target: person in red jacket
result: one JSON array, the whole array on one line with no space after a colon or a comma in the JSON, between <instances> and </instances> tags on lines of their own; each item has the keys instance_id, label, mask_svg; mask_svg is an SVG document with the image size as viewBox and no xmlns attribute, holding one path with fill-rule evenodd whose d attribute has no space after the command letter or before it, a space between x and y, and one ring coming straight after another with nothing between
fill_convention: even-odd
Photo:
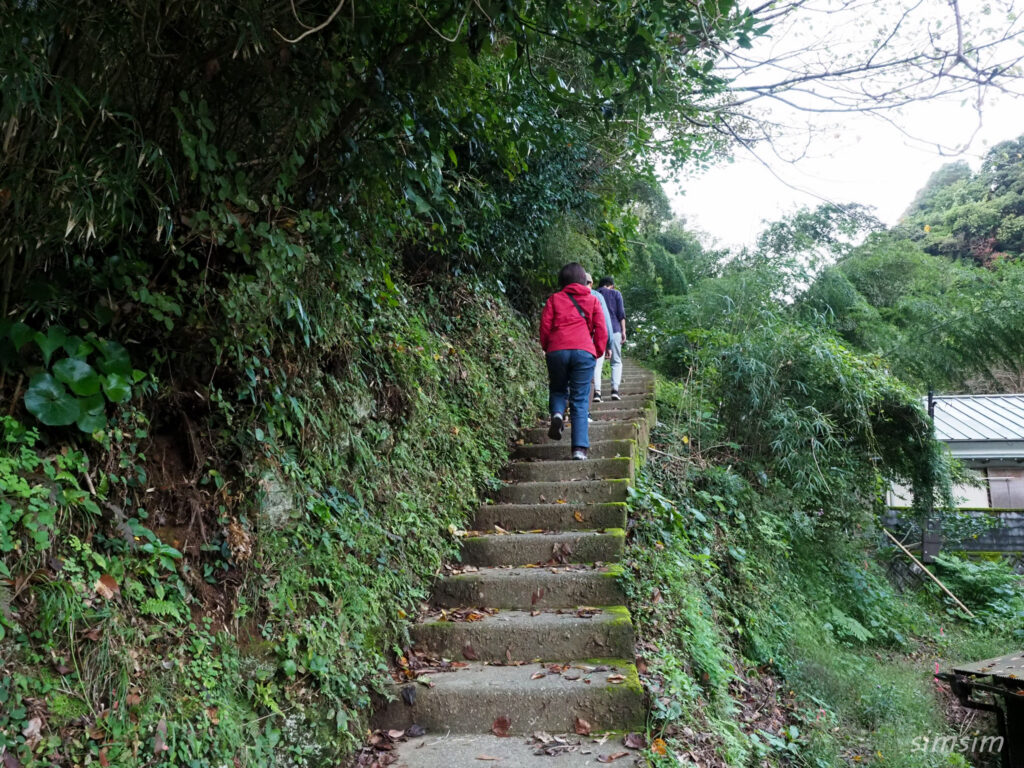
<instances>
[{"instance_id":1,"label":"person in red jacket","mask_svg":"<svg viewBox=\"0 0 1024 768\"><path fill-rule=\"evenodd\" d=\"M572 459L582 460L587 458L589 446L588 425L590 390L596 359L605 354L608 338L602 307L586 285L586 272L580 264L573 262L562 267L558 277L560 290L549 297L542 312L540 327L540 343L545 353L549 377L549 408L551 419L548 436L556 440L561 439L564 423L564 415L571 396Z\"/></svg>"}]
</instances>

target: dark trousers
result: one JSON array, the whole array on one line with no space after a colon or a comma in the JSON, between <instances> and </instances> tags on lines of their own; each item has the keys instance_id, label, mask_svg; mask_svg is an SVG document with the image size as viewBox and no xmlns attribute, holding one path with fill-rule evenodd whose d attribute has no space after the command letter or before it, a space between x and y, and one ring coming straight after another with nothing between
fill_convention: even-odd
<instances>
[{"instance_id":1,"label":"dark trousers","mask_svg":"<svg viewBox=\"0 0 1024 768\"><path fill-rule=\"evenodd\" d=\"M551 414L558 413L565 415L567 405L571 402L571 408L572 448L589 448L588 422L589 412L590 391L596 359L592 354L584 350L559 350L547 354L546 359L549 377L549 410Z\"/></svg>"}]
</instances>

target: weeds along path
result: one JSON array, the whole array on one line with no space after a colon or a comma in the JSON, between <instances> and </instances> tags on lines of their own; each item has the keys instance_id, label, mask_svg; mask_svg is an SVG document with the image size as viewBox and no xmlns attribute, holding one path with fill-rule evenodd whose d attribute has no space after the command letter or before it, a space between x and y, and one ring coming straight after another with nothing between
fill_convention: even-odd
<instances>
[{"instance_id":1,"label":"weeds along path","mask_svg":"<svg viewBox=\"0 0 1024 768\"><path fill-rule=\"evenodd\" d=\"M590 460L568 461L571 431L559 442L548 440L546 425L526 430L506 473L506 483L492 503L479 508L473 527L480 533L464 539L462 563L450 568L434 589L430 611L421 617L412 632L417 654L436 661L441 670L415 681L394 684L394 700L376 715L376 724L385 729L425 729L426 735L400 742L394 767L412 768L478 766L489 759L511 766L549 765L551 752L565 751L557 760L560 767L594 765L623 750L621 737L599 745L579 734L644 730L647 712L635 665L633 626L619 582L625 537L627 489L642 458L655 417L653 374L626 362L620 400L591 404ZM554 738L545 745L546 735L571 734L564 745Z\"/></svg>"}]
</instances>

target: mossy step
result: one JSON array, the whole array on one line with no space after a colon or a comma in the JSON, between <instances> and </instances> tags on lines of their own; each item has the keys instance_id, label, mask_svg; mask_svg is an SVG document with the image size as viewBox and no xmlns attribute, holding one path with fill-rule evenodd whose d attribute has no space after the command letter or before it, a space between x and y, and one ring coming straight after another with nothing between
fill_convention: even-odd
<instances>
[{"instance_id":1,"label":"mossy step","mask_svg":"<svg viewBox=\"0 0 1024 768\"><path fill-rule=\"evenodd\" d=\"M505 486L495 493L495 502L502 503L536 504L541 503L604 503L626 501L630 482L628 478L621 479L587 480L540 482L521 482Z\"/></svg>"},{"instance_id":2,"label":"mossy step","mask_svg":"<svg viewBox=\"0 0 1024 768\"><path fill-rule=\"evenodd\" d=\"M619 527L601 532L593 531L575 531L552 533L492 533L463 539L462 563L482 567L515 566L546 563L550 561L568 563L616 562L620 560L624 551L625 531Z\"/></svg>"},{"instance_id":3,"label":"mossy step","mask_svg":"<svg viewBox=\"0 0 1024 768\"><path fill-rule=\"evenodd\" d=\"M571 448L570 443L557 442L548 440L545 444L524 444L516 446L512 457L517 460L553 461L560 462L569 459ZM592 440L590 445L589 454L590 460L609 458L635 458L636 446L635 440Z\"/></svg>"},{"instance_id":4,"label":"mossy step","mask_svg":"<svg viewBox=\"0 0 1024 768\"><path fill-rule=\"evenodd\" d=\"M471 622L432 620L413 626L412 635L417 647L432 656L460 661L471 657L482 662L556 661L571 658L586 658L602 656L630 657L633 653L634 631L628 611L623 605L594 610L538 611L512 610L499 612Z\"/></svg>"},{"instance_id":5,"label":"mossy step","mask_svg":"<svg viewBox=\"0 0 1024 768\"><path fill-rule=\"evenodd\" d=\"M625 598L619 581L622 571L621 566L613 565L583 566L578 565L528 568L486 568L445 577L436 584L432 599L433 604L438 607L484 606L501 609L517 609L576 608L582 606L603 606L624 604Z\"/></svg>"},{"instance_id":6,"label":"mossy step","mask_svg":"<svg viewBox=\"0 0 1024 768\"><path fill-rule=\"evenodd\" d=\"M486 505L479 508L476 514L473 526L476 530L491 530L496 525L511 531L603 529L608 528L622 528L626 525L627 505L623 502L603 504L506 504Z\"/></svg>"},{"instance_id":7,"label":"mossy step","mask_svg":"<svg viewBox=\"0 0 1024 768\"><path fill-rule=\"evenodd\" d=\"M641 729L646 720L643 692L634 665L624 660L601 661L609 670L586 672L599 664L582 663L559 674L549 674L543 665L495 666L476 662L454 672L430 675L429 685L414 683L393 686L394 699L376 717L377 724L390 729L403 729L415 724L427 729L428 733L484 734L490 732L496 721L507 724L507 733L514 735L527 735L537 731L556 732L572 731L577 718L587 721L594 731ZM403 699L402 688L412 688Z\"/></svg>"},{"instance_id":8,"label":"mossy step","mask_svg":"<svg viewBox=\"0 0 1024 768\"><path fill-rule=\"evenodd\" d=\"M633 478L633 462L630 457L622 458L592 458L587 461L564 460L540 462L517 462L509 465L503 473L506 480L514 482L529 481L590 480Z\"/></svg>"}]
</instances>

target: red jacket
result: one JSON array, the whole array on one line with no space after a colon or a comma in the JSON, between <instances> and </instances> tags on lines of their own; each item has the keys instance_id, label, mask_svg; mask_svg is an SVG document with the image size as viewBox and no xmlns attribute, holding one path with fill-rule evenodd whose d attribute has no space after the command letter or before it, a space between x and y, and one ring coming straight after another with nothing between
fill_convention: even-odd
<instances>
[{"instance_id":1,"label":"red jacket","mask_svg":"<svg viewBox=\"0 0 1024 768\"><path fill-rule=\"evenodd\" d=\"M585 285L572 283L549 297L541 315L540 342L544 352L572 349L585 350L598 357L604 355L607 346L608 336L602 309L599 302ZM586 315L585 321L570 298L570 294Z\"/></svg>"}]
</instances>

